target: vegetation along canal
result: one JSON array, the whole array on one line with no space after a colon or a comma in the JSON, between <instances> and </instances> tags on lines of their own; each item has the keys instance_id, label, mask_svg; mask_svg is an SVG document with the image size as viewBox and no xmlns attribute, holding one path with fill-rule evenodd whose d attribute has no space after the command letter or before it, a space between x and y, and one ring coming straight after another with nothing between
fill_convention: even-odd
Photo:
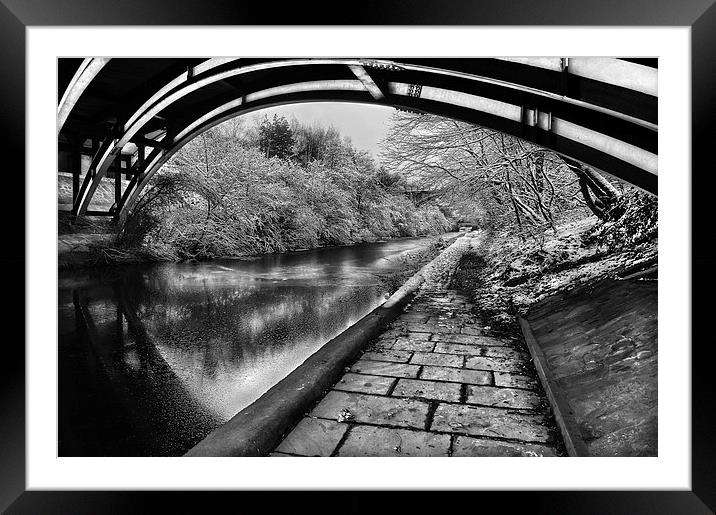
<instances>
[{"instance_id":1,"label":"vegetation along canal","mask_svg":"<svg viewBox=\"0 0 716 515\"><path fill-rule=\"evenodd\" d=\"M59 285L60 385L59 455L180 455L212 430L258 398L325 343L383 302L388 289L381 278L404 268L407 260L429 249L436 238L403 238L387 242L267 255L251 259L226 259L200 263L168 263L100 268L61 272Z\"/></svg>"}]
</instances>

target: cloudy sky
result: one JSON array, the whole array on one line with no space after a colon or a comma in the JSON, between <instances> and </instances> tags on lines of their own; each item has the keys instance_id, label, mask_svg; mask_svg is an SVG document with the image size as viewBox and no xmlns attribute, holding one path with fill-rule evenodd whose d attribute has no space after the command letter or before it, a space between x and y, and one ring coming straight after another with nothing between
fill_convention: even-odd
<instances>
[{"instance_id":1,"label":"cloudy sky","mask_svg":"<svg viewBox=\"0 0 716 515\"><path fill-rule=\"evenodd\" d=\"M393 108L373 105L329 102L295 104L273 107L252 114L262 119L265 113L272 117L274 113L285 116L288 120L295 116L300 122L310 125L316 123L326 126L334 125L342 135L350 137L355 147L372 153L377 159L379 150L378 145L385 135Z\"/></svg>"}]
</instances>

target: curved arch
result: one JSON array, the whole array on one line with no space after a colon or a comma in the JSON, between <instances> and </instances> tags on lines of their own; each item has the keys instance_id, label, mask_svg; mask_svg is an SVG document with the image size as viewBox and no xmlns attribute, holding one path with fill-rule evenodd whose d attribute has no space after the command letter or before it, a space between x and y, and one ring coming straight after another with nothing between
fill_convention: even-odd
<instances>
[{"instance_id":1,"label":"curved arch","mask_svg":"<svg viewBox=\"0 0 716 515\"><path fill-rule=\"evenodd\" d=\"M65 122L82 94L87 87L91 82L100 72L105 65L111 59L107 58L86 58L82 62L72 78L61 98L58 107L57 134L59 135Z\"/></svg>"},{"instance_id":2,"label":"curved arch","mask_svg":"<svg viewBox=\"0 0 716 515\"><path fill-rule=\"evenodd\" d=\"M615 75L607 84L608 75L582 58L569 60L565 58L502 60L510 66L517 66L523 75L516 75L496 58L454 62L449 60L295 59L264 60L245 62L241 59L222 58L204 60L153 92L118 131L114 130L107 136L92 160L91 172L82 187L75 207L77 214L84 214L99 183L125 145L148 128L159 115L172 119L167 124L167 137L161 142L148 140L158 151L137 169L132 191L125 192L118 210L131 209L143 187L161 165L193 136L230 117L272 105L314 101L340 101L370 103L446 116L495 129L530 141L627 181L656 195L657 184L656 69L610 58L601 66ZM228 96L216 87L228 78L244 77L245 84ZM192 100L203 95L207 97L199 102ZM590 98L589 88L598 88Z\"/></svg>"}]
</instances>

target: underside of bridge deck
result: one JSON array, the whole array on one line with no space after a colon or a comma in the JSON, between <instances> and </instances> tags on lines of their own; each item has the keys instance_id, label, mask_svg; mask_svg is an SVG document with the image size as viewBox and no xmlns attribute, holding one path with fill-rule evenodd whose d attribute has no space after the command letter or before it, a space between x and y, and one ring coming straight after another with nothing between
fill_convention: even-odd
<instances>
[{"instance_id":1,"label":"underside of bridge deck","mask_svg":"<svg viewBox=\"0 0 716 515\"><path fill-rule=\"evenodd\" d=\"M304 102L333 101L378 104L404 110L442 115L517 136L630 183L652 194L657 194L657 59L579 58L374 59L366 58L221 58L199 59L157 58L92 58L58 60L58 126L59 171L73 174L73 214L121 217L129 213L153 175L185 144L204 131L232 117L270 106ZM92 197L103 179L114 179L115 203L107 212L90 209ZM122 175L130 182L122 185Z\"/></svg>"}]
</instances>

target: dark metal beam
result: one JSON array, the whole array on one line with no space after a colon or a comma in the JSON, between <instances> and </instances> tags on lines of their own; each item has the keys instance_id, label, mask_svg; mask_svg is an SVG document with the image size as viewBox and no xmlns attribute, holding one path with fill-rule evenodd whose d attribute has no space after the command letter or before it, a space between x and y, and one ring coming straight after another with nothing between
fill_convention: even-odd
<instances>
[{"instance_id":1,"label":"dark metal beam","mask_svg":"<svg viewBox=\"0 0 716 515\"><path fill-rule=\"evenodd\" d=\"M82 143L80 138L77 138L73 143L71 162L72 182L72 192L73 204L75 203L79 194L81 169Z\"/></svg>"},{"instance_id":2,"label":"dark metal beam","mask_svg":"<svg viewBox=\"0 0 716 515\"><path fill-rule=\"evenodd\" d=\"M114 210L115 218L118 218L119 210L119 204L121 200L122 196L122 185L121 181L122 173L122 163L121 159L115 162L114 175L114 195L115 199L114 206Z\"/></svg>"},{"instance_id":3,"label":"dark metal beam","mask_svg":"<svg viewBox=\"0 0 716 515\"><path fill-rule=\"evenodd\" d=\"M349 67L354 74L363 84L367 90L375 100L379 101L384 99L386 95L376 83L363 66L355 65L350 64Z\"/></svg>"},{"instance_id":4,"label":"dark metal beam","mask_svg":"<svg viewBox=\"0 0 716 515\"><path fill-rule=\"evenodd\" d=\"M158 148L162 149L167 150L172 147L171 142L161 140L157 140L148 138L141 136L135 136L129 141L139 146L144 146L154 148Z\"/></svg>"},{"instance_id":5,"label":"dark metal beam","mask_svg":"<svg viewBox=\"0 0 716 515\"><path fill-rule=\"evenodd\" d=\"M88 216L113 216L116 214L115 213L107 211L107 212L103 211L89 210L84 213Z\"/></svg>"},{"instance_id":6,"label":"dark metal beam","mask_svg":"<svg viewBox=\"0 0 716 515\"><path fill-rule=\"evenodd\" d=\"M81 155L89 156L93 156L93 152L91 147L86 147L81 144L77 145L75 143L67 142L58 142L58 149L60 152L64 152L72 154L77 150ZM78 137L79 138L73 138L73 140L82 139Z\"/></svg>"}]
</instances>

